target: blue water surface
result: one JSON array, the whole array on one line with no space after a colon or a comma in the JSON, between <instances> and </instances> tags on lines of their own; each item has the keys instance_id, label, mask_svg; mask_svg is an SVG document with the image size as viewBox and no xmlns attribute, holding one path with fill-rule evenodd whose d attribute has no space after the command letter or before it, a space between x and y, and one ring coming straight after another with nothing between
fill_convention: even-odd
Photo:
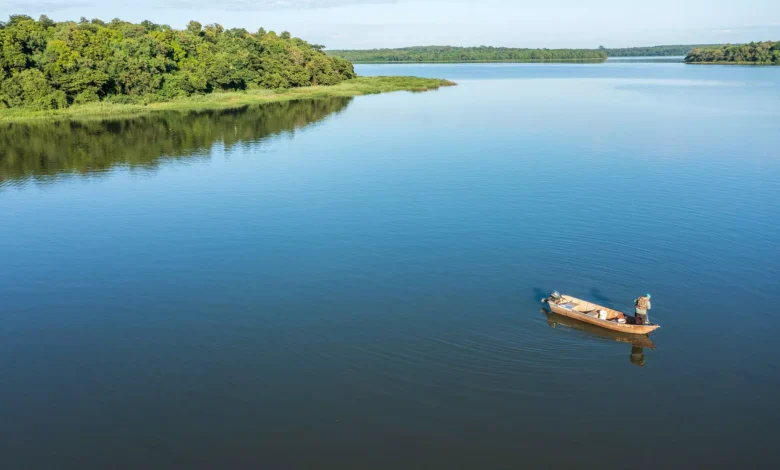
<instances>
[{"instance_id":1,"label":"blue water surface","mask_svg":"<svg viewBox=\"0 0 780 470\"><path fill-rule=\"evenodd\" d=\"M425 93L396 93L359 97L316 109L306 101L270 112L259 109L72 127L8 127L0 129L58 145L28 147L24 138L12 138L19 148L0 150L0 468L395 468L676 467L727 468L739 464L768 465L779 456L773 438L778 420L780 301L780 67L698 66L675 63L608 62L600 64L524 64L358 65L360 75L412 75L453 79L459 85ZM582 329L542 313L539 300L554 289L629 312L636 296L652 292L651 320L662 325L647 344Z\"/></svg>"}]
</instances>

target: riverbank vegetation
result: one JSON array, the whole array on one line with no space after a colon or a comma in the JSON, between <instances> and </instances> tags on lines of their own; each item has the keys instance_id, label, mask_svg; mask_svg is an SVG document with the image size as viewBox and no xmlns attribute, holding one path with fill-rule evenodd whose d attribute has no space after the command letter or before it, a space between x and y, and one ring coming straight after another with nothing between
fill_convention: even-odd
<instances>
[{"instance_id":1,"label":"riverbank vegetation","mask_svg":"<svg viewBox=\"0 0 780 470\"><path fill-rule=\"evenodd\" d=\"M748 44L738 45L726 45L711 47L694 49L685 57L685 62L690 63L721 63L744 64L771 65L780 65L780 42L766 41L764 42L752 42Z\"/></svg>"},{"instance_id":2,"label":"riverbank vegetation","mask_svg":"<svg viewBox=\"0 0 780 470\"><path fill-rule=\"evenodd\" d=\"M600 47L600 49L606 52L609 57L646 57L663 56L667 57L672 56L684 56L694 49L699 48L719 46L715 44L707 45L670 45L639 47L617 48L608 48Z\"/></svg>"},{"instance_id":3,"label":"riverbank vegetation","mask_svg":"<svg viewBox=\"0 0 780 470\"><path fill-rule=\"evenodd\" d=\"M608 57L605 51L591 49L526 49L482 46L478 47L425 46L393 49L352 50L331 50L326 52L329 56L342 58L352 62L436 62L503 61L545 61L568 60L604 60Z\"/></svg>"},{"instance_id":4,"label":"riverbank vegetation","mask_svg":"<svg viewBox=\"0 0 780 470\"><path fill-rule=\"evenodd\" d=\"M73 120L96 120L117 117L127 117L160 111L185 111L234 108L257 104L337 97L348 97L398 91L420 92L437 89L443 86L452 86L456 83L442 79L395 76L374 76L372 77L360 77L344 81L336 85L326 86L314 86L271 90L263 89L253 89L188 96L165 101L142 104L128 104L105 101L75 105L61 109L37 110L26 108L0 109L0 122L68 119Z\"/></svg>"},{"instance_id":5,"label":"riverbank vegetation","mask_svg":"<svg viewBox=\"0 0 780 470\"><path fill-rule=\"evenodd\" d=\"M356 77L352 64L345 60L325 55L320 46L310 44L285 32L278 34L263 29L253 32L238 28L226 30L218 24L205 25L192 20L184 31L146 21L136 24L115 19L107 23L97 19L74 22L55 22L43 15L37 21L25 15L15 15L0 26L0 108L24 108L32 110L49 110L100 102L125 105L150 103L218 92L334 85Z\"/></svg>"}]
</instances>

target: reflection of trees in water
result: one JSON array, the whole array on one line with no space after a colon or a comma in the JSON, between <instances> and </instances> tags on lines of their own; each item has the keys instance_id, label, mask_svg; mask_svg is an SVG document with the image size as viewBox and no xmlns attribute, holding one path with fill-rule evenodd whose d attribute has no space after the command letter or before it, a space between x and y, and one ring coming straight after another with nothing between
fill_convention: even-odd
<instances>
[{"instance_id":1,"label":"reflection of trees in water","mask_svg":"<svg viewBox=\"0 0 780 470\"><path fill-rule=\"evenodd\" d=\"M120 164L135 167L154 168L162 161L201 155L217 141L229 147L241 142L256 141L265 137L296 130L346 108L352 98L339 98L274 103L228 110L188 112L162 112L135 118L85 122L67 121L48 123L11 123L0 126L0 181L31 177L43 179L62 173L86 173L106 170Z\"/></svg>"}]
</instances>

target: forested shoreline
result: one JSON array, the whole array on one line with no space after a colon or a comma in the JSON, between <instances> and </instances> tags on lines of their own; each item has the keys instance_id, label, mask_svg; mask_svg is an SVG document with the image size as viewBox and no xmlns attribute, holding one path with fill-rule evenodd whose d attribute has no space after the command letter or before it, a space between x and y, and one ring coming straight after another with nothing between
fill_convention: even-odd
<instances>
[{"instance_id":1,"label":"forested shoreline","mask_svg":"<svg viewBox=\"0 0 780 470\"><path fill-rule=\"evenodd\" d=\"M622 48L574 49L531 49L481 46L477 47L430 46L389 49L323 51L324 46L311 44L284 31L280 34L260 28L253 33L241 28L226 29L218 24L203 25L193 20L182 31L148 21L136 24L116 19L106 22L98 19L56 22L43 15L37 20L25 15L12 15L7 22L0 22L0 109L42 112L102 102L111 105L144 105L212 94L276 89L279 100L285 97L278 91L304 87L333 86L356 77L352 62L458 62L481 61L602 61L614 57L686 55L686 63L735 63L780 64L780 45L771 41L737 45L680 45ZM386 81L372 89L366 81L360 91L351 95L395 89L434 88L447 83L414 84L410 88L396 82L388 89Z\"/></svg>"},{"instance_id":2,"label":"forested shoreline","mask_svg":"<svg viewBox=\"0 0 780 470\"><path fill-rule=\"evenodd\" d=\"M477 47L426 46L391 49L351 50L326 50L329 56L342 58L352 62L456 62L479 61L529 61L582 60L606 60L607 55L604 51L593 49L529 49L481 46Z\"/></svg>"},{"instance_id":3,"label":"forested shoreline","mask_svg":"<svg viewBox=\"0 0 780 470\"><path fill-rule=\"evenodd\" d=\"M420 46L400 48L360 50L325 50L327 55L343 58L352 62L458 62L481 61L533 61L556 60L604 60L609 57L659 57L684 56L695 49L717 47L722 46L717 44L705 44L703 45L667 45L640 47L614 48L606 48L602 46L596 49L532 49L482 46L478 47L430 46Z\"/></svg>"},{"instance_id":4,"label":"forested shoreline","mask_svg":"<svg viewBox=\"0 0 780 470\"><path fill-rule=\"evenodd\" d=\"M44 15L37 20L25 15L14 15L6 22L0 22L0 108L24 108L34 110L62 109L72 105L104 101L117 104L147 103L204 94L252 89L274 89L337 84L356 77L352 64L346 60L325 55L321 46L310 44L285 32L278 34L261 28L253 34L242 28L225 29L219 24L205 25L192 20L183 31L146 21L136 24L115 19L109 22L83 18L78 22L54 22Z\"/></svg>"},{"instance_id":5,"label":"forested shoreline","mask_svg":"<svg viewBox=\"0 0 780 470\"><path fill-rule=\"evenodd\" d=\"M722 63L745 64L768 65L780 65L780 42L770 41L752 42L748 44L736 45L724 45L712 47L694 49L685 58L685 63Z\"/></svg>"}]
</instances>

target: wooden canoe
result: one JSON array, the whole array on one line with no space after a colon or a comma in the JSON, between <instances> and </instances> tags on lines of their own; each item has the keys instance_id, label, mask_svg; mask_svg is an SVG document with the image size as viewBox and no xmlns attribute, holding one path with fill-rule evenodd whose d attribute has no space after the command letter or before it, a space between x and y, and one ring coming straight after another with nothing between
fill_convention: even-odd
<instances>
[{"instance_id":1,"label":"wooden canoe","mask_svg":"<svg viewBox=\"0 0 780 470\"><path fill-rule=\"evenodd\" d=\"M640 325L634 324L634 317L612 309L571 296L566 295L562 295L556 300L551 297L544 300L548 305L551 311L560 315L611 330L629 334L646 335L659 328L661 326L656 324ZM607 312L606 319L599 319L598 310L603 310ZM626 323L620 323L618 320L622 318L625 319Z\"/></svg>"}]
</instances>

